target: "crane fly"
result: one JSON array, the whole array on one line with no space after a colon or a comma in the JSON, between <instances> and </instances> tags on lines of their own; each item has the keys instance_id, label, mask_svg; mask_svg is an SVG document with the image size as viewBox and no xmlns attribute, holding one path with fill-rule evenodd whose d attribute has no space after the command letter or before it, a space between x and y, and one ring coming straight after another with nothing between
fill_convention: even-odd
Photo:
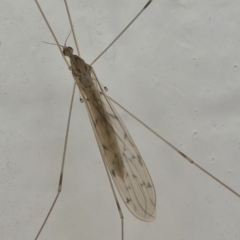
<instances>
[{"instance_id":1,"label":"crane fly","mask_svg":"<svg viewBox=\"0 0 240 240\"><path fill-rule=\"evenodd\" d=\"M63 54L70 58L71 70L76 83L82 94L94 132L101 154L110 174L116 185L121 196L129 210L138 218L144 221L151 221L155 218L156 200L156 196L153 184L150 176L141 156L130 135L110 101L107 97L102 88L92 67L84 62L85 61L73 53L73 49L70 47L63 47Z\"/></svg>"},{"instance_id":2,"label":"crane fly","mask_svg":"<svg viewBox=\"0 0 240 240\"><path fill-rule=\"evenodd\" d=\"M60 45L50 25L37 0L35 0L39 10L43 17L62 55L64 60L71 71L74 79L74 85L68 120L63 156L58 189L57 194L47 215L35 239L37 240L57 200L62 189L63 176L68 137L75 87L77 86L80 92L82 100L85 104L87 111L97 142L115 199L121 220L121 238L124 239L123 214L114 189L112 182L113 181L126 206L134 216L143 221L149 222L154 220L156 216L156 194L152 179L142 158L132 138L114 107L112 102L117 105L182 156L182 157L205 173L240 198L240 195L232 189L201 167L190 158L146 125L111 98L106 95L104 87L100 83L92 66L117 40L141 14L150 4L153 0L149 0L137 15L133 19L90 65L81 58L72 21L67 2L67 0L64 1L78 55L75 55L72 47L66 45L66 41L64 46ZM70 65L66 58L70 59Z\"/></svg>"}]
</instances>

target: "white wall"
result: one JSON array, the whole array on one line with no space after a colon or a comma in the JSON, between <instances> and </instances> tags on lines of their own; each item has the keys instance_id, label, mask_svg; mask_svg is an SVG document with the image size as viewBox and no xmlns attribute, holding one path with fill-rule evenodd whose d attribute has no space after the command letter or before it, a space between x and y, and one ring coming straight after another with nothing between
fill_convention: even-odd
<instances>
[{"instance_id":1,"label":"white wall","mask_svg":"<svg viewBox=\"0 0 240 240\"><path fill-rule=\"evenodd\" d=\"M124 35L94 66L99 78L104 85L108 86L110 95L199 164L240 193L240 116L239 112L240 92L240 24L240 1L216 0L207 1L185 0L155 0L132 27ZM0 2L0 57L0 184L0 205L1 219L0 238L5 240L34 238L56 194L68 112L73 82L72 78L56 47L41 43L41 41L54 42L34 2L25 0L20 1L4 0ZM135 140L146 162L156 187L158 201L156 222L144 223L134 218L122 204L125 217L125 240L162 239L166 240L239 239L240 235L239 225L240 199L188 163L184 159L121 111L119 111ZM62 194L48 222L39 239L120 239L120 221L96 142L83 104L79 103L77 93L74 105ZM91 62L144 5L146 1L120 1L106 0L100 1L68 0L82 56L87 62ZM63 44L70 29L62 1L42 1L41 2L59 40ZM72 38L67 42L73 47Z\"/></svg>"}]
</instances>

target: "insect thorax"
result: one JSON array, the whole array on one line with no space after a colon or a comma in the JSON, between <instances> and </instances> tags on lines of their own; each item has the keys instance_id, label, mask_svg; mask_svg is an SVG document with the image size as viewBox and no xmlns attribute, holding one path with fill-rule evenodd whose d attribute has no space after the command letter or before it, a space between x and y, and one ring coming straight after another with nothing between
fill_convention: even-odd
<instances>
[{"instance_id":1,"label":"insect thorax","mask_svg":"<svg viewBox=\"0 0 240 240\"><path fill-rule=\"evenodd\" d=\"M90 65L89 65L81 58L76 55L72 55L72 56L70 59L70 61L72 69L73 76L77 78L85 88L88 88L92 86L93 82L91 74L91 69Z\"/></svg>"}]
</instances>

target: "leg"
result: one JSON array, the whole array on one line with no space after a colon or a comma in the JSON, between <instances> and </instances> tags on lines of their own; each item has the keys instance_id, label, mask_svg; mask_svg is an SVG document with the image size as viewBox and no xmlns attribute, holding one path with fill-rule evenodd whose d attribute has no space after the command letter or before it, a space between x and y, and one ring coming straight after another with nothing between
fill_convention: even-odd
<instances>
[{"instance_id":1,"label":"leg","mask_svg":"<svg viewBox=\"0 0 240 240\"><path fill-rule=\"evenodd\" d=\"M107 173L110 184L114 197L116 203L120 218L121 218L121 240L124 240L124 218L119 202L114 188L111 177L110 176L109 172L106 165L104 161L103 160L105 168L105 169ZM103 154L101 151L101 155ZM99 148L100 150L100 147Z\"/></svg>"},{"instance_id":2,"label":"leg","mask_svg":"<svg viewBox=\"0 0 240 240\"><path fill-rule=\"evenodd\" d=\"M67 128L65 137L64 148L62 162L58 187L58 191L56 196L47 215L42 225L41 226L39 231L35 238L35 240L37 240L39 236L47 221L58 198L62 189L63 176L65 161L67 146L69 130L71 117L73 102L76 85L75 83L73 89L73 90L70 107L68 118Z\"/></svg>"},{"instance_id":3,"label":"leg","mask_svg":"<svg viewBox=\"0 0 240 240\"><path fill-rule=\"evenodd\" d=\"M35 2L42 16L45 21L46 24L54 39L56 44L57 45L62 56L64 60L68 67L70 67L70 66L66 58L63 54L61 47L52 29L49 23L38 2L38 0L35 0Z\"/></svg>"},{"instance_id":4,"label":"leg","mask_svg":"<svg viewBox=\"0 0 240 240\"><path fill-rule=\"evenodd\" d=\"M79 58L80 56L80 52L77 41L74 29L72 22L71 16L69 10L67 2L67 0L64 0L65 5L67 12L68 17L71 29L71 31L72 31L75 44L78 54Z\"/></svg>"},{"instance_id":5,"label":"leg","mask_svg":"<svg viewBox=\"0 0 240 240\"><path fill-rule=\"evenodd\" d=\"M145 5L141 10L133 19L119 34L105 49L101 52L97 58L95 58L95 60L89 65L92 65L107 51L120 37L132 24L142 13L150 4L152 1L153 0L148 0L147 4L145 4Z\"/></svg>"}]
</instances>

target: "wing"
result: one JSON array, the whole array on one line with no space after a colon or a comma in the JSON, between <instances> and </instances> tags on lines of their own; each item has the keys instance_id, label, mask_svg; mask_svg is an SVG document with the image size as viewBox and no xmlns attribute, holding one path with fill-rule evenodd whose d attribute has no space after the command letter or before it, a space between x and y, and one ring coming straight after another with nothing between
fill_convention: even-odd
<instances>
[{"instance_id":1,"label":"wing","mask_svg":"<svg viewBox=\"0 0 240 240\"><path fill-rule=\"evenodd\" d=\"M153 183L149 173L145 164L134 142L124 124L103 90L94 71L93 72L93 79L95 87L98 92L94 98L87 96L85 102L98 145L104 161L121 196L124 202L133 215L134 215L141 220L146 221L151 221L155 219L156 213L156 195ZM105 131L101 129L104 127ZM116 168L116 162L118 163ZM107 140L108 146L106 143Z\"/></svg>"}]
</instances>

